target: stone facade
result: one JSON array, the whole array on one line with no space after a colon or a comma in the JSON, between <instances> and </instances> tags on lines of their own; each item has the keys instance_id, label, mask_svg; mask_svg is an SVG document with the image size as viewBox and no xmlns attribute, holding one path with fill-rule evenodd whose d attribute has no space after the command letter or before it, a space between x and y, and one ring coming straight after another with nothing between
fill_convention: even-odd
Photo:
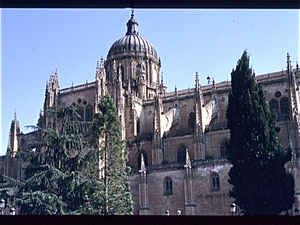
<instances>
[{"instance_id":1,"label":"stone facade","mask_svg":"<svg viewBox=\"0 0 300 225\"><path fill-rule=\"evenodd\" d=\"M230 137L226 119L226 112L231 83L227 81L217 83L213 80L211 84L201 86L199 82L198 73L195 74L195 87L184 90L176 90L168 94L163 79L159 77L161 62L153 45L147 40L139 35L137 31L138 25L133 13L127 24L127 30L126 35L115 42L111 47L106 59L97 63L95 81L77 86L60 89L58 79L58 70L52 73L46 87L45 99L43 111L47 111L51 107L56 104L66 105L77 104L81 106L80 113L84 121L92 121L94 115L97 111L97 106L106 90L110 93L117 107L122 129L122 136L127 142L126 150L129 154L128 164L132 169L129 177L133 199L135 203L134 214L139 215L164 215L167 210L173 215L230 215L230 206L234 199L229 199L229 191L231 187L228 182L228 175L231 165L226 159L225 152L225 144ZM296 198L295 207L299 207L299 135L299 94L300 72L297 64L296 69L292 69L290 57L287 54L287 70L258 76L255 81L262 84L270 108L278 114L277 123L281 127L280 136L284 148L292 147L293 157L286 167L295 177L296 184L295 188ZM16 113L10 132L8 150L7 154L0 159L0 165L1 173L21 180L26 178L19 170L21 164L14 158L16 151L26 151L35 147L33 143L39 138L36 132L26 134L20 133ZM38 124L44 127L51 127L55 121L42 113Z\"/></svg>"}]
</instances>

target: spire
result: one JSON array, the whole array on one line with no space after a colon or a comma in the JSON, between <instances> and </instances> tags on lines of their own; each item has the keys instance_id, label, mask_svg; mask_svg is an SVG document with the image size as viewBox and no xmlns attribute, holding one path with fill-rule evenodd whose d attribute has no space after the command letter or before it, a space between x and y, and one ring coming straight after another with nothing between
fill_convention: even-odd
<instances>
[{"instance_id":1,"label":"spire","mask_svg":"<svg viewBox=\"0 0 300 225\"><path fill-rule=\"evenodd\" d=\"M14 121L18 120L17 119L17 112L15 108L14 113Z\"/></svg>"},{"instance_id":2,"label":"spire","mask_svg":"<svg viewBox=\"0 0 300 225\"><path fill-rule=\"evenodd\" d=\"M96 70L96 74L95 76L96 80L99 79L104 78L105 74L104 63L103 56L101 56L100 65L98 60L97 62Z\"/></svg>"},{"instance_id":3,"label":"spire","mask_svg":"<svg viewBox=\"0 0 300 225\"><path fill-rule=\"evenodd\" d=\"M100 66L100 70L103 69L104 69L104 60L102 55L101 57Z\"/></svg>"},{"instance_id":4,"label":"spire","mask_svg":"<svg viewBox=\"0 0 300 225\"><path fill-rule=\"evenodd\" d=\"M175 84L175 95L178 96L177 87Z\"/></svg>"},{"instance_id":5,"label":"spire","mask_svg":"<svg viewBox=\"0 0 300 225\"><path fill-rule=\"evenodd\" d=\"M287 69L288 75L291 71L292 73L292 67L290 59L290 56L288 52L287 55Z\"/></svg>"},{"instance_id":6,"label":"spire","mask_svg":"<svg viewBox=\"0 0 300 225\"><path fill-rule=\"evenodd\" d=\"M128 21L126 25L127 25L127 31L126 35L138 35L137 29L138 25L138 24L134 17L134 11L132 8L132 12L130 20Z\"/></svg>"},{"instance_id":7,"label":"spire","mask_svg":"<svg viewBox=\"0 0 300 225\"><path fill-rule=\"evenodd\" d=\"M196 76L195 74L196 79L195 80L195 84L196 90L199 90L199 76L197 70L196 72Z\"/></svg>"},{"instance_id":8,"label":"spire","mask_svg":"<svg viewBox=\"0 0 300 225\"><path fill-rule=\"evenodd\" d=\"M100 70L99 61L97 60L96 73L97 74Z\"/></svg>"},{"instance_id":9,"label":"spire","mask_svg":"<svg viewBox=\"0 0 300 225\"><path fill-rule=\"evenodd\" d=\"M12 157L16 157L15 156L18 150L18 142L17 137L20 133L20 129L19 122L17 119L17 113L15 108L14 113L14 118L11 123L10 131L8 141L8 148L11 152L12 150Z\"/></svg>"}]
</instances>

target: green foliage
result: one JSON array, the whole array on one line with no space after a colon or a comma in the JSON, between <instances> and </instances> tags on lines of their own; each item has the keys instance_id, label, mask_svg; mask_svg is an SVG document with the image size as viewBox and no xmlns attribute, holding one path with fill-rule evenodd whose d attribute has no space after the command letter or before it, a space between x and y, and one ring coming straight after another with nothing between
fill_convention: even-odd
<instances>
[{"instance_id":1,"label":"green foliage","mask_svg":"<svg viewBox=\"0 0 300 225\"><path fill-rule=\"evenodd\" d=\"M227 146L227 157L233 166L229 173L229 182L233 187L230 192L230 196L235 198L237 205L244 209L246 215L277 215L282 211L290 209L294 201L294 180L291 174L286 173L284 166L290 159L290 152L285 154L278 135L279 128L276 125L276 115L270 112L268 105L261 86L256 84L251 68L249 68L249 60L246 50L237 64L236 69L232 71L231 75L232 79L232 90L229 96L229 101L226 116L228 120L228 127L230 130L230 142Z\"/></svg>"},{"instance_id":2,"label":"green foliage","mask_svg":"<svg viewBox=\"0 0 300 225\"><path fill-rule=\"evenodd\" d=\"M128 174L130 170L126 165L128 158L124 143L122 140L121 126L116 107L108 93L102 98L101 102L98 106L99 112L95 116L92 129L93 131L93 140L92 138L93 147L98 150L94 152L94 158L100 160L102 166L101 170L94 174L96 175L100 173L105 186L104 203L105 205L103 214L108 215L131 215L133 212L133 207L134 203L130 192L130 185L128 179ZM99 168L96 163L93 168Z\"/></svg>"},{"instance_id":3,"label":"green foliage","mask_svg":"<svg viewBox=\"0 0 300 225\"><path fill-rule=\"evenodd\" d=\"M16 194L16 204L21 207L20 213L25 215L30 214L40 215L89 214L100 214L101 210L99 204L103 183L102 181L88 178L84 174L88 172L91 160L88 156L87 151L89 153L88 144L85 140L84 134L86 134L92 123L82 122L75 106L64 107L58 106L50 109L46 114L47 118L52 118L55 122L53 129L46 129L39 127L38 128L42 138L35 151L25 152L19 152L18 156L28 165L25 170L25 174L30 177L23 182L15 182L14 184L18 186L18 190ZM95 196L99 196L96 200Z\"/></svg>"}]
</instances>

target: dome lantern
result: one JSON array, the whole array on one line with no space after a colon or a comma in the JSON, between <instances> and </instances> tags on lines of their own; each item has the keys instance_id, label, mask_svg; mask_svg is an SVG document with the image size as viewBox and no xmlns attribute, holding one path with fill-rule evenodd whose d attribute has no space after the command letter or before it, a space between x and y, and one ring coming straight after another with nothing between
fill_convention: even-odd
<instances>
[{"instance_id":1,"label":"dome lantern","mask_svg":"<svg viewBox=\"0 0 300 225\"><path fill-rule=\"evenodd\" d=\"M134 11L132 11L131 17L128 21L126 25L127 25L127 31L125 36L115 41L109 50L107 57L107 60L121 58L119 57L124 57L128 56L130 57L134 56L143 57L148 57L152 60L158 63L157 53L153 45L146 39L140 36L138 32L138 24L134 16Z\"/></svg>"},{"instance_id":2,"label":"dome lantern","mask_svg":"<svg viewBox=\"0 0 300 225\"><path fill-rule=\"evenodd\" d=\"M127 23L126 26L127 24L127 31L126 35L130 35L134 34L138 35L137 29L138 25L138 24L134 17L134 10L132 10L131 18L130 19Z\"/></svg>"}]
</instances>

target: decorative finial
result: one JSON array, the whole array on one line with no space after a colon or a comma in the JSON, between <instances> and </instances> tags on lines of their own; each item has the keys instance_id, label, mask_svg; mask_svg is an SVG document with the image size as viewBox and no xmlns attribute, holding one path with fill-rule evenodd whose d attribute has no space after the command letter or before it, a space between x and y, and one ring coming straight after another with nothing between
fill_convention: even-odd
<instances>
[{"instance_id":1,"label":"decorative finial","mask_svg":"<svg viewBox=\"0 0 300 225\"><path fill-rule=\"evenodd\" d=\"M287 70L288 74L292 71L292 67L289 53L287 53L287 68L288 72Z\"/></svg>"},{"instance_id":2,"label":"decorative finial","mask_svg":"<svg viewBox=\"0 0 300 225\"><path fill-rule=\"evenodd\" d=\"M209 76L206 78L208 82L208 84L210 84L210 80L211 78Z\"/></svg>"},{"instance_id":3,"label":"decorative finial","mask_svg":"<svg viewBox=\"0 0 300 225\"><path fill-rule=\"evenodd\" d=\"M97 65L96 70L99 71L100 65L99 64L99 60L97 60Z\"/></svg>"},{"instance_id":4,"label":"decorative finial","mask_svg":"<svg viewBox=\"0 0 300 225\"><path fill-rule=\"evenodd\" d=\"M196 76L195 74L196 79L195 80L195 85L197 91L199 88L199 76L197 70L196 72Z\"/></svg>"},{"instance_id":5,"label":"decorative finial","mask_svg":"<svg viewBox=\"0 0 300 225\"><path fill-rule=\"evenodd\" d=\"M103 56L101 56L100 67L100 68L104 68L104 63Z\"/></svg>"},{"instance_id":6,"label":"decorative finial","mask_svg":"<svg viewBox=\"0 0 300 225\"><path fill-rule=\"evenodd\" d=\"M16 122L17 118L17 112L15 108L14 110L14 119Z\"/></svg>"}]
</instances>

